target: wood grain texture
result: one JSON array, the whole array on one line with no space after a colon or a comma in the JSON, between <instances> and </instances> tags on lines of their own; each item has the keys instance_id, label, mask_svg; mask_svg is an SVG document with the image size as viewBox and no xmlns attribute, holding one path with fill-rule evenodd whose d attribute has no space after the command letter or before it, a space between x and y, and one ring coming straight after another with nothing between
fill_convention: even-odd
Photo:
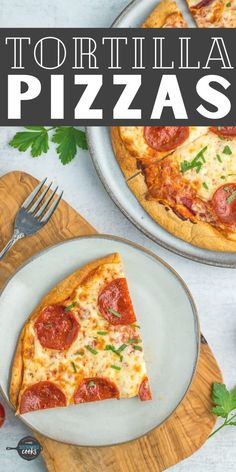
<instances>
[{"instance_id":1,"label":"wood grain texture","mask_svg":"<svg viewBox=\"0 0 236 472\"><path fill-rule=\"evenodd\" d=\"M160 472L184 459L200 448L207 438L215 423L215 418L211 413L211 402L210 397L212 381L222 382L222 376L216 361L206 341L202 338L200 359L196 375L189 391L183 402L165 424L138 440L119 446L104 448L84 448L61 444L35 433L43 447L43 456L49 472L97 472L101 470L105 472ZM62 240L81 235L95 233L93 228L65 202L61 201L60 205L50 221L40 232L26 240L19 241L0 264L0 286L2 287L10 275L24 262L39 251ZM0 241L1 247L6 243L12 233L14 217L21 203L31 191L38 182L33 177L21 172L13 172L0 178Z\"/></svg>"}]
</instances>

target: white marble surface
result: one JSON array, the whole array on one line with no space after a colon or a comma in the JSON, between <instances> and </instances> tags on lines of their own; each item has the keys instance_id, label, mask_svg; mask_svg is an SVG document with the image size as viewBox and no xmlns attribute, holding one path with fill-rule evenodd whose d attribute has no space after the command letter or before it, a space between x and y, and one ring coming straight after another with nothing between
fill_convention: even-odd
<instances>
[{"instance_id":1,"label":"white marble surface","mask_svg":"<svg viewBox=\"0 0 236 472\"><path fill-rule=\"evenodd\" d=\"M119 211L106 193L96 174L88 152L80 152L76 158L70 165L63 167L58 160L53 149L44 157L33 159L26 153L22 154L10 148L8 143L17 128L0 128L0 176L12 170L23 170L30 173L40 179L47 175L64 189L64 198L100 231L126 237L151 249L173 266L189 285L199 310L202 330L215 353L224 374L226 384L230 387L235 386L236 342L236 294L235 285L236 271L205 266L184 259L170 253L151 242L134 227ZM120 11L127 4L128 0L70 0L42 0L38 3L34 0L1 0L0 27L39 26L51 27L62 26L100 26L109 26ZM232 427L223 431L210 440L197 452L189 458L173 468L174 472L233 472L236 468L236 429ZM5 425L0 431L0 472L28 472L45 472L45 468L40 458L30 463L24 461L13 451L6 451L5 446L15 446L20 439L29 432L7 409L7 420Z\"/></svg>"}]
</instances>

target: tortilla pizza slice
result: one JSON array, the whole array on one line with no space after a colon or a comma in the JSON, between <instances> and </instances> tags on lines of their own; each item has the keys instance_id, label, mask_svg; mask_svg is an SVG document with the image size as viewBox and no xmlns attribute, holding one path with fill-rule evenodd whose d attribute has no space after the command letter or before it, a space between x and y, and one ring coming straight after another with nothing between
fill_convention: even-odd
<instances>
[{"instance_id":1,"label":"tortilla pizza slice","mask_svg":"<svg viewBox=\"0 0 236 472\"><path fill-rule=\"evenodd\" d=\"M90 263L83 267L60 283L46 295L28 319L21 333L13 364L10 388L10 400L20 414L42 409L114 398L129 398L137 396L142 400L150 400L151 396L144 356L141 335L132 303L120 256L116 253Z\"/></svg>"}]
</instances>

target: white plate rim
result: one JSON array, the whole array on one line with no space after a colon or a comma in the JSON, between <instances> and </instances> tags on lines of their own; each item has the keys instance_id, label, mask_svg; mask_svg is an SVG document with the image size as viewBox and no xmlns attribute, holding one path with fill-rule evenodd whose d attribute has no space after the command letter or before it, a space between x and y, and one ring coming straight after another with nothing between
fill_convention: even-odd
<instances>
[{"instance_id":1,"label":"white plate rim","mask_svg":"<svg viewBox=\"0 0 236 472\"><path fill-rule=\"evenodd\" d=\"M94 166L99 177L108 194L116 205L122 212L140 231L162 247L174 253L191 260L208 265L227 268L236 268L236 254L232 252L213 251L194 246L182 240L183 245L183 249L177 248L177 241L181 241L180 239L165 230L172 242L167 242L164 237L154 235L154 234L145 227L145 224L140 224L135 218L122 204L117 197L102 171L99 164L98 154L96 150L96 136L93 135L95 127L86 127L86 133L89 149ZM132 0L121 12L114 21L111 26L113 28L122 27L122 22L138 5L146 3L142 0ZM152 219L150 215L141 207L142 210ZM196 27L192 21L191 23L191 27ZM177 0L178 3L181 0ZM133 194L130 189L131 194Z\"/></svg>"},{"instance_id":2,"label":"white plate rim","mask_svg":"<svg viewBox=\"0 0 236 472\"><path fill-rule=\"evenodd\" d=\"M177 271L161 258L153 252L134 242L124 238L103 233L84 235L73 237L52 245L40 251L22 264L7 280L0 291L0 298L8 285L15 275L32 262L56 247L67 244L74 240L91 239L106 239L119 242L135 248L149 256L169 270L181 285L190 303L194 324L194 334L196 345L195 359L194 359L191 377L184 393L181 399L171 412L161 423L140 435L124 442L119 442L115 444L97 445L83 445L70 443L66 443L62 440L56 440L57 442L73 446L97 448L110 447L114 447L130 443L139 439L142 437L151 433L156 429L162 426L176 411L185 398L189 391L195 377L197 370L200 354L201 337L199 317L196 305L192 295L187 285ZM0 383L0 392L10 409L15 412L15 409ZM32 426L26 419L19 416L20 421L21 421L35 433L42 434L40 430ZM55 440L53 437L44 433L43 436L50 439Z\"/></svg>"}]
</instances>

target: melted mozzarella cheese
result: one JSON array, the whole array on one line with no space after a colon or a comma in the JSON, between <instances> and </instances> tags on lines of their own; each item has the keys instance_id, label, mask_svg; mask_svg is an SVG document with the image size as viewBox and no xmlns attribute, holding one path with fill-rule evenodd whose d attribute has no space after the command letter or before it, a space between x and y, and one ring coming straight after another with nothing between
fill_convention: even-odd
<instances>
[{"instance_id":1,"label":"melted mozzarella cheese","mask_svg":"<svg viewBox=\"0 0 236 472\"><path fill-rule=\"evenodd\" d=\"M213 132L199 138L190 144L183 147L172 155L172 159L179 167L181 170L181 165L185 160L189 163L193 162L193 160L198 155L200 151L206 149L202 154L205 161L201 160L202 164L198 173L197 166L183 173L183 178L190 182L197 192L200 198L207 200L211 199L214 193L221 185L236 181L236 139L221 139Z\"/></svg>"},{"instance_id":2,"label":"melted mozzarella cheese","mask_svg":"<svg viewBox=\"0 0 236 472\"><path fill-rule=\"evenodd\" d=\"M163 152L157 151L149 146L145 139L144 134L144 127L131 127L119 127L120 135L123 142L132 155L138 159L151 157L154 158L162 158L172 151L167 151ZM180 148L196 139L200 136L204 135L208 131L208 127L190 127L190 133L188 139L182 144L181 144Z\"/></svg>"},{"instance_id":3,"label":"melted mozzarella cheese","mask_svg":"<svg viewBox=\"0 0 236 472\"><path fill-rule=\"evenodd\" d=\"M200 0L187 0L191 11L196 20L199 27L209 27L214 28L225 27L229 28L232 27L236 27L236 0L229 0L231 1L223 0L216 0L206 5L201 8L195 8L200 2Z\"/></svg>"},{"instance_id":4,"label":"melted mozzarella cheese","mask_svg":"<svg viewBox=\"0 0 236 472\"><path fill-rule=\"evenodd\" d=\"M80 329L77 338L70 348L65 351L52 350L42 347L35 332L33 319L29 324L26 331L26 339L31 339L33 344L30 355L24 356L24 372L22 390L29 385L42 381L48 380L56 383L62 389L66 396L68 404L73 403L73 396L76 389L83 378L96 377L104 377L114 382L118 388L121 397L132 397L138 394L140 384L147 373L143 354L143 350L135 350L131 343L122 352L122 360L113 352L105 349L106 345L112 345L117 349L129 339L140 338L140 329L135 325L111 325L99 312L97 303L98 295L102 287L114 279L124 277L122 266L114 263L101 265L94 275L89 277L85 283L77 288L73 299L67 302L69 306L74 300L78 303L72 310L80 325ZM97 351L96 356L88 350L86 345ZM111 365L120 366L120 370L113 369ZM108 332L104 335L98 334L98 331ZM142 341L138 344L142 349Z\"/></svg>"}]
</instances>

